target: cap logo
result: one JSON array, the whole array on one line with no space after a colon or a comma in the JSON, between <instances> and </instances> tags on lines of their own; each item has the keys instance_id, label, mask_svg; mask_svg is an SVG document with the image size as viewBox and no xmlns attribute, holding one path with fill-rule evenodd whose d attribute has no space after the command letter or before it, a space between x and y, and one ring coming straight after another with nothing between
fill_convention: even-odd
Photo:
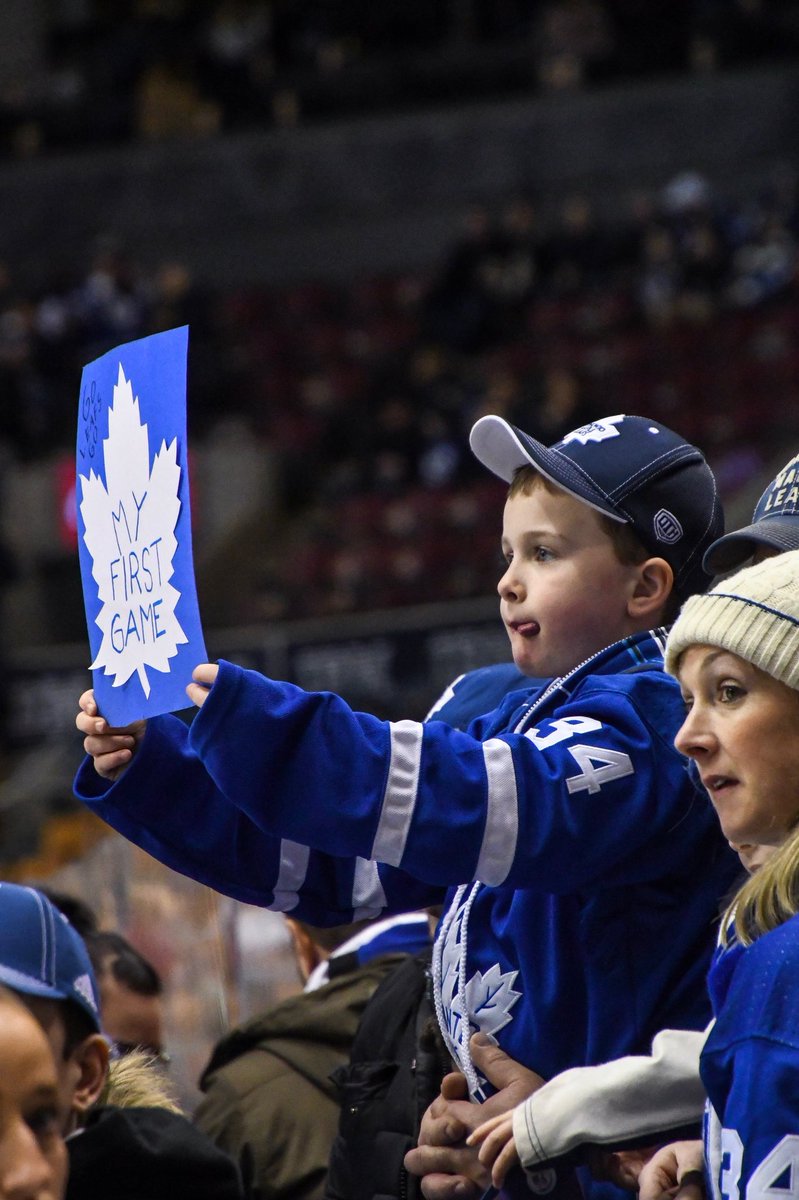
<instances>
[{"instance_id":1,"label":"cap logo","mask_svg":"<svg viewBox=\"0 0 799 1200\"><path fill-rule=\"evenodd\" d=\"M768 490L766 502L758 516L761 517L766 515L771 511L790 514L795 514L799 505L799 471L794 465L780 472Z\"/></svg>"},{"instance_id":2,"label":"cap logo","mask_svg":"<svg viewBox=\"0 0 799 1200\"><path fill-rule=\"evenodd\" d=\"M619 436L619 431L615 426L624 419L624 415L617 415L589 423L569 433L562 438L562 444L565 445L578 440L583 446L590 442L596 443Z\"/></svg>"},{"instance_id":3,"label":"cap logo","mask_svg":"<svg viewBox=\"0 0 799 1200\"><path fill-rule=\"evenodd\" d=\"M682 538L684 533L682 526L676 517L666 509L662 508L655 515L653 523L656 540L668 544L674 544Z\"/></svg>"},{"instance_id":4,"label":"cap logo","mask_svg":"<svg viewBox=\"0 0 799 1200\"><path fill-rule=\"evenodd\" d=\"M93 1012L97 1013L97 1007L90 979L86 973L75 978L73 982L73 990L85 1000Z\"/></svg>"}]
</instances>

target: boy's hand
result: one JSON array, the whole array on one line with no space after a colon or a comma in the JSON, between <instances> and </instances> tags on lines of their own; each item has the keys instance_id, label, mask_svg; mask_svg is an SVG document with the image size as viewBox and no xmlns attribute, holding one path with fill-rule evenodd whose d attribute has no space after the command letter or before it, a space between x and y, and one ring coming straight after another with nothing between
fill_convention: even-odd
<instances>
[{"instance_id":1,"label":"boy's hand","mask_svg":"<svg viewBox=\"0 0 799 1200\"><path fill-rule=\"evenodd\" d=\"M187 686L186 690L189 698L198 708L202 707L218 674L218 665L209 663L197 665L192 674L193 682Z\"/></svg>"},{"instance_id":2,"label":"boy's hand","mask_svg":"<svg viewBox=\"0 0 799 1200\"><path fill-rule=\"evenodd\" d=\"M488 1119L476 1129L465 1141L468 1146L479 1147L478 1156L481 1163L490 1170L493 1187L501 1188L509 1170L519 1164L520 1160L513 1133L513 1110Z\"/></svg>"},{"instance_id":3,"label":"boy's hand","mask_svg":"<svg viewBox=\"0 0 799 1200\"><path fill-rule=\"evenodd\" d=\"M82 693L79 702L79 712L76 718L76 726L84 735L84 750L93 758L95 769L100 776L111 781L117 779L128 766L144 735L146 723L143 719L124 727L114 728L99 714L92 689Z\"/></svg>"},{"instance_id":4,"label":"boy's hand","mask_svg":"<svg viewBox=\"0 0 799 1200\"><path fill-rule=\"evenodd\" d=\"M511 1058L483 1034L474 1034L470 1044L474 1065L499 1091L477 1106L469 1100L466 1080L460 1072L447 1075L442 1083L441 1093L426 1112L421 1125L418 1147L406 1154L405 1165L408 1172L422 1177L422 1191L427 1200L476 1200L491 1182L489 1169L479 1160L477 1147L466 1144L467 1136L490 1117L510 1111L523 1099L543 1084L543 1079Z\"/></svg>"}]
</instances>

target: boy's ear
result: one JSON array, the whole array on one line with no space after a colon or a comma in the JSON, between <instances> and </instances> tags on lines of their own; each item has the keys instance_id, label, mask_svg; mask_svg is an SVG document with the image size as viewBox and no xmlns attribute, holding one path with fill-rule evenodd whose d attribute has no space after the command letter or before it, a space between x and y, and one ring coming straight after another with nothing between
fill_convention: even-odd
<instances>
[{"instance_id":1,"label":"boy's ear","mask_svg":"<svg viewBox=\"0 0 799 1200\"><path fill-rule=\"evenodd\" d=\"M295 957L303 982L305 982L316 967L327 956L314 940L306 926L290 917L285 918L292 941Z\"/></svg>"},{"instance_id":2,"label":"boy's ear","mask_svg":"<svg viewBox=\"0 0 799 1200\"><path fill-rule=\"evenodd\" d=\"M109 1047L107 1041L100 1033L92 1034L77 1046L73 1053L72 1057L79 1074L73 1093L72 1108L82 1116L97 1100L102 1092L108 1071L109 1057Z\"/></svg>"},{"instance_id":3,"label":"boy's ear","mask_svg":"<svg viewBox=\"0 0 799 1200\"><path fill-rule=\"evenodd\" d=\"M646 560L636 567L637 577L633 591L628 601L628 614L632 619L655 623L671 598L673 591L674 577L672 568L663 558L653 557Z\"/></svg>"}]
</instances>

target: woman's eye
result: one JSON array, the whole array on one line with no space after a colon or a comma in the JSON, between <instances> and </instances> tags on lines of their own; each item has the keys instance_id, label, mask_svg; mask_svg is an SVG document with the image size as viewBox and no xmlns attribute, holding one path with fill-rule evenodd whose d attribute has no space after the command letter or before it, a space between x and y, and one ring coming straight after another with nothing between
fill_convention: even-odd
<instances>
[{"instance_id":1,"label":"woman's eye","mask_svg":"<svg viewBox=\"0 0 799 1200\"><path fill-rule=\"evenodd\" d=\"M740 685L733 683L722 683L719 687L719 697L723 703L731 703L737 700L744 695L744 690Z\"/></svg>"},{"instance_id":2,"label":"woman's eye","mask_svg":"<svg viewBox=\"0 0 799 1200\"><path fill-rule=\"evenodd\" d=\"M60 1128L59 1114L56 1107L47 1105L35 1110L27 1116L26 1122L34 1134L39 1138L43 1138L58 1132Z\"/></svg>"}]
</instances>

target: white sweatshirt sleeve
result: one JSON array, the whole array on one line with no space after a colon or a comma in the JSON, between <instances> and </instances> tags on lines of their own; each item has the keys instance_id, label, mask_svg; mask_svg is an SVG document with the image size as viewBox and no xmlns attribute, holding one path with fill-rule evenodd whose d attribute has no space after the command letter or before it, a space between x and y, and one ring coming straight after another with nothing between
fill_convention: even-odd
<instances>
[{"instance_id":1,"label":"white sweatshirt sleeve","mask_svg":"<svg viewBox=\"0 0 799 1200\"><path fill-rule=\"evenodd\" d=\"M629 1056L597 1066L575 1068L561 1073L516 1107L513 1116L513 1131L522 1164L529 1168L559 1157L583 1144L618 1145L700 1121L706 1096L699 1075L699 1056L710 1026L704 1031L664 1030L655 1037L650 1056Z\"/></svg>"}]
</instances>

